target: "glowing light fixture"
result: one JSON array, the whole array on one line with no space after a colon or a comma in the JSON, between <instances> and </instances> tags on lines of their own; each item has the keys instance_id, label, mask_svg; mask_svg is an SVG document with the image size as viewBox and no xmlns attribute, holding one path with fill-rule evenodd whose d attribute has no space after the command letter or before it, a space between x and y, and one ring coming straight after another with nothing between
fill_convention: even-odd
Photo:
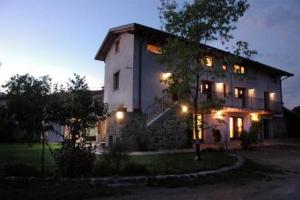
<instances>
[{"instance_id":1,"label":"glowing light fixture","mask_svg":"<svg viewBox=\"0 0 300 200\"><path fill-rule=\"evenodd\" d=\"M123 120L124 118L124 111L117 111L116 114L116 119L119 120Z\"/></svg>"},{"instance_id":2,"label":"glowing light fixture","mask_svg":"<svg viewBox=\"0 0 300 200\"><path fill-rule=\"evenodd\" d=\"M168 79L172 74L169 72L165 72L167 73L162 73L161 79L164 81Z\"/></svg>"},{"instance_id":3,"label":"glowing light fixture","mask_svg":"<svg viewBox=\"0 0 300 200\"><path fill-rule=\"evenodd\" d=\"M273 92L269 94L270 96L270 100L275 100L275 94L277 93Z\"/></svg>"},{"instance_id":4,"label":"glowing light fixture","mask_svg":"<svg viewBox=\"0 0 300 200\"><path fill-rule=\"evenodd\" d=\"M259 121L259 115L256 113L251 113L250 116L251 121Z\"/></svg>"},{"instance_id":5,"label":"glowing light fixture","mask_svg":"<svg viewBox=\"0 0 300 200\"><path fill-rule=\"evenodd\" d=\"M216 111L215 116L216 119L223 119L224 116L223 115L222 111Z\"/></svg>"},{"instance_id":6,"label":"glowing light fixture","mask_svg":"<svg viewBox=\"0 0 300 200\"><path fill-rule=\"evenodd\" d=\"M182 113L187 113L188 111L188 106L184 105L182 105L181 108Z\"/></svg>"}]
</instances>

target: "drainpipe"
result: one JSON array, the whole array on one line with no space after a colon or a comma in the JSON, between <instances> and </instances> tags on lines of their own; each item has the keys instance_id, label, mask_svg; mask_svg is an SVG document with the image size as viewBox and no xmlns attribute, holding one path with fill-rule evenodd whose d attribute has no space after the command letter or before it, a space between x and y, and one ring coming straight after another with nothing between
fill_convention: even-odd
<instances>
[{"instance_id":1,"label":"drainpipe","mask_svg":"<svg viewBox=\"0 0 300 200\"><path fill-rule=\"evenodd\" d=\"M281 100L281 104L283 107L283 100L282 87L282 81L290 77L288 76L286 77L285 77L282 79L280 79L280 86Z\"/></svg>"},{"instance_id":2,"label":"drainpipe","mask_svg":"<svg viewBox=\"0 0 300 200\"><path fill-rule=\"evenodd\" d=\"M139 86L138 91L139 89L138 104L138 108L141 112L142 110L142 54L143 42L143 38L142 38L139 43L139 62L138 60L139 64L139 78L138 82Z\"/></svg>"}]
</instances>

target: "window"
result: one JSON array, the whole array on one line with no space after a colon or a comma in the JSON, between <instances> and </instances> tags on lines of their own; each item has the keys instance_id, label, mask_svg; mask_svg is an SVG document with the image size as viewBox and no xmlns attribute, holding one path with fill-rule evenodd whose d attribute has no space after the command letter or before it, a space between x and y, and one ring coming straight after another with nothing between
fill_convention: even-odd
<instances>
[{"instance_id":1,"label":"window","mask_svg":"<svg viewBox=\"0 0 300 200\"><path fill-rule=\"evenodd\" d=\"M118 53L119 49L120 40L117 40L115 43L115 53Z\"/></svg>"},{"instance_id":2,"label":"window","mask_svg":"<svg viewBox=\"0 0 300 200\"><path fill-rule=\"evenodd\" d=\"M216 83L216 91L218 94L218 95L222 94L225 98L226 94L226 85L223 83Z\"/></svg>"},{"instance_id":3,"label":"window","mask_svg":"<svg viewBox=\"0 0 300 200\"><path fill-rule=\"evenodd\" d=\"M159 47L155 45L151 44L147 44L147 50L150 52L157 54L162 54L162 50L161 47Z\"/></svg>"},{"instance_id":4,"label":"window","mask_svg":"<svg viewBox=\"0 0 300 200\"><path fill-rule=\"evenodd\" d=\"M206 56L205 58L205 62L206 66L211 67L213 67L213 58L210 56Z\"/></svg>"},{"instance_id":5,"label":"window","mask_svg":"<svg viewBox=\"0 0 300 200\"><path fill-rule=\"evenodd\" d=\"M240 74L245 74L245 67L244 66L236 65L235 63L234 68L234 72Z\"/></svg>"},{"instance_id":6,"label":"window","mask_svg":"<svg viewBox=\"0 0 300 200\"><path fill-rule=\"evenodd\" d=\"M115 73L114 72L113 79L113 88L114 90L118 90L119 88L119 79L120 71L119 71Z\"/></svg>"},{"instance_id":7,"label":"window","mask_svg":"<svg viewBox=\"0 0 300 200\"><path fill-rule=\"evenodd\" d=\"M225 71L227 71L227 64L223 64L222 66L222 70Z\"/></svg>"},{"instance_id":8,"label":"window","mask_svg":"<svg viewBox=\"0 0 300 200\"><path fill-rule=\"evenodd\" d=\"M196 121L197 126L196 124L198 131L198 139L200 140L204 139L202 138L203 132L203 118L202 114L197 114L197 123ZM197 139L195 129L193 128L193 139ZM195 125L195 123L193 123L193 127Z\"/></svg>"},{"instance_id":9,"label":"window","mask_svg":"<svg viewBox=\"0 0 300 200\"><path fill-rule=\"evenodd\" d=\"M235 88L235 97L238 98L243 98L244 96L244 88Z\"/></svg>"}]
</instances>

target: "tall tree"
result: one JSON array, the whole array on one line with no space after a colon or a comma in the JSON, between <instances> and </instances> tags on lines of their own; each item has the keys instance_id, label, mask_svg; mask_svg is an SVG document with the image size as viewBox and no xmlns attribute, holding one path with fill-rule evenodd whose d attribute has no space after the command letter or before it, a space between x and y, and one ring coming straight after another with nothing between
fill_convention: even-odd
<instances>
[{"instance_id":1,"label":"tall tree","mask_svg":"<svg viewBox=\"0 0 300 200\"><path fill-rule=\"evenodd\" d=\"M164 92L171 94L177 94L179 98L192 108L193 116L193 128L196 138L196 159L200 160L199 125L197 122L197 114L200 113L208 112L213 108L219 107L223 101L215 100L201 101L200 94L200 78L208 72L217 76L223 75L221 71L210 67L208 56L212 56L215 59L219 59L229 63L238 58L237 56L245 56L249 57L256 52L248 49L248 43L241 41L237 42L231 55L217 50L206 45L207 43L215 41L220 41L222 45L228 44L233 38L232 31L236 29L235 25L239 18L243 16L249 5L246 0L194 0L192 3L186 2L181 6L175 1L165 0L161 0L161 5L159 8L162 26L165 31L176 37L170 37L163 43L163 52L160 59L166 65L167 69L171 74L165 81L169 86ZM226 47L227 51L230 48Z\"/></svg>"},{"instance_id":2,"label":"tall tree","mask_svg":"<svg viewBox=\"0 0 300 200\"><path fill-rule=\"evenodd\" d=\"M36 78L27 74L23 75L16 75L11 78L4 86L6 88L7 96L7 112L9 112L10 120L20 129L25 131L24 137L25 141L30 142L39 142L42 138L43 149L42 147L41 166L41 173L44 177L45 165L45 131L51 129L51 127L47 110L48 95L50 94L51 90L51 79L47 76L43 76L39 78Z\"/></svg>"},{"instance_id":3,"label":"tall tree","mask_svg":"<svg viewBox=\"0 0 300 200\"><path fill-rule=\"evenodd\" d=\"M92 144L86 142L86 138L87 132L90 128L94 128L99 121L105 119L107 115L107 106L101 101L96 101L89 90L85 78L75 74L73 79L72 77L67 84L67 88L56 88L54 92L51 96L50 110L51 110L52 121L66 127L67 131L64 137L65 138L62 143L62 147L55 155L55 159L60 175L71 177L86 175L91 172L95 158L95 154L91 145Z\"/></svg>"}]
</instances>

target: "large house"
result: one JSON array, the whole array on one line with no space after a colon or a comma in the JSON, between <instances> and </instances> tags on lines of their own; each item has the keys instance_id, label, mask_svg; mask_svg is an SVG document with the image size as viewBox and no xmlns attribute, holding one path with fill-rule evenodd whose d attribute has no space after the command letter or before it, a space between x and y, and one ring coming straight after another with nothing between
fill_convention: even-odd
<instances>
[{"instance_id":1,"label":"large house","mask_svg":"<svg viewBox=\"0 0 300 200\"><path fill-rule=\"evenodd\" d=\"M95 59L105 62L105 81L104 102L108 104L111 117L106 121L104 130L101 134L102 142L108 146L120 139L130 143L130 147L138 149L184 148L190 146L195 136L186 126L185 117L180 111L180 103L173 99L174 105L164 106L154 99L164 98L163 90L166 86L161 80L169 75L164 65L159 62L157 58L161 51L161 44L165 38L170 37L169 33L134 23L110 29L96 54ZM284 135L286 130L282 114L283 103L281 83L284 77L290 77L294 74L242 57L239 63L229 65L212 57L207 57L207 64L216 69L224 70L225 77L215 79L207 72L201 79L201 98L205 99L220 98L224 99L224 104L222 110L214 110L209 114L198 113L199 134L199 138L205 143L215 142L213 133L216 129L221 133L223 142L237 139L243 130L249 130L253 121L260 121L262 134L264 138L278 137ZM252 78L241 80L238 75L244 75ZM225 122L220 124L220 119ZM216 50L225 54L222 50Z\"/></svg>"}]
</instances>

